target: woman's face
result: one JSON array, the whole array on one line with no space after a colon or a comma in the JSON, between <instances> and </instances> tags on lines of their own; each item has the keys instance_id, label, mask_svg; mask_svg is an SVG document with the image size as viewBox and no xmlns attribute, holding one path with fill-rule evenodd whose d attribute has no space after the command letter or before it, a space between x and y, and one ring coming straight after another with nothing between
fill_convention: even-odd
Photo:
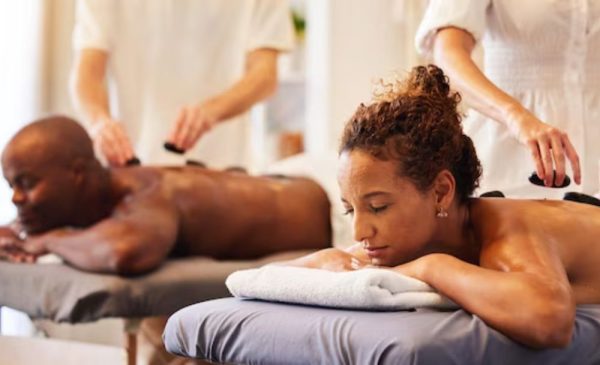
<instances>
[{"instance_id":1,"label":"woman's face","mask_svg":"<svg viewBox=\"0 0 600 365\"><path fill-rule=\"evenodd\" d=\"M436 198L433 192L420 192L408 178L399 177L397 173L398 162L394 160L383 161L362 150L344 151L340 157L340 167L338 173L338 181L342 196L342 201L348 214L353 220L354 239L361 244L374 265L394 266L407 262L423 255L428 251L428 245L432 242L437 225L436 218Z\"/></svg>"}]
</instances>

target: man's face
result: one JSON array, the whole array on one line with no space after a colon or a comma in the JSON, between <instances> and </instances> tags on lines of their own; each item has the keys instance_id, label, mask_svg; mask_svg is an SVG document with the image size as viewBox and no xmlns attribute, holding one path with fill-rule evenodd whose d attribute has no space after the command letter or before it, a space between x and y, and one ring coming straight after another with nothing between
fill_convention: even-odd
<instances>
[{"instance_id":1,"label":"man's face","mask_svg":"<svg viewBox=\"0 0 600 365\"><path fill-rule=\"evenodd\" d=\"M341 153L338 178L344 206L353 221L354 237L356 241L361 242L366 254L374 265L395 266L414 259L424 254L432 240L436 229L435 210L435 199L432 193L419 191L411 181L397 175L397 161L382 161L361 150Z\"/></svg>"},{"instance_id":2,"label":"man's face","mask_svg":"<svg viewBox=\"0 0 600 365\"><path fill-rule=\"evenodd\" d=\"M76 192L75 180L71 171L64 166L47 163L47 159L35 152L29 154L21 153L12 149L5 152L2 157L3 174L13 191L12 201L17 208L19 220L28 234L41 233L61 226L68 225L72 215Z\"/></svg>"}]
</instances>

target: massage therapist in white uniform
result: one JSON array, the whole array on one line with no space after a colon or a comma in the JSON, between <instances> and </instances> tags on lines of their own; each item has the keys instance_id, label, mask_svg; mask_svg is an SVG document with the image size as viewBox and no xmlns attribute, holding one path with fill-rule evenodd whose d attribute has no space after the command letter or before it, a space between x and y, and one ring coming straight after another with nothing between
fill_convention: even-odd
<instances>
[{"instance_id":1,"label":"massage therapist in white uniform","mask_svg":"<svg viewBox=\"0 0 600 365\"><path fill-rule=\"evenodd\" d=\"M483 165L483 178L480 191L500 190L510 197L545 198L561 198L567 190L595 194L599 191L600 135L600 11L600 2L587 0L529 0L525 1L505 0L431 0L416 36L417 49L423 54L429 55L449 76L454 86L473 108L464 123L466 132L474 140L478 155ZM565 172L571 179L571 185L561 189L551 189L531 184L527 179L535 170L549 186L552 181L552 169L557 171L556 181L560 183ZM471 51L481 41L484 53L484 68L483 73L471 59ZM573 180L582 182L577 186Z\"/></svg>"},{"instance_id":2,"label":"massage therapist in white uniform","mask_svg":"<svg viewBox=\"0 0 600 365\"><path fill-rule=\"evenodd\" d=\"M73 37L76 59L72 72L72 96L91 132L97 151L113 166L122 166L135 155L145 164L180 164L186 159L202 160L212 166L224 166L247 163L249 121L246 113L252 105L272 94L277 86L277 58L279 52L289 50L293 44L293 31L288 1L279 0L78 0L75 27ZM167 151L162 147L166 141L187 152L183 157Z\"/></svg>"}]
</instances>

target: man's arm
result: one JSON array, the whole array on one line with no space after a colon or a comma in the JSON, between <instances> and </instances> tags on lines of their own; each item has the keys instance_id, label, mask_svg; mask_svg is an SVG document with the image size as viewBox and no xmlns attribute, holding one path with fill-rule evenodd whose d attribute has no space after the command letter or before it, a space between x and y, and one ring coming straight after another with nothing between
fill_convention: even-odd
<instances>
[{"instance_id":1,"label":"man's arm","mask_svg":"<svg viewBox=\"0 0 600 365\"><path fill-rule=\"evenodd\" d=\"M93 226L85 229L58 229L42 235L28 239L25 245L25 249L31 252L41 253L45 251L56 254L72 265L83 270L131 275L147 272L159 266L166 258L176 242L178 226L177 213L173 207L161 198L150 197L127 203L125 208L120 210L113 216L99 222Z\"/></svg>"},{"instance_id":2,"label":"man's arm","mask_svg":"<svg viewBox=\"0 0 600 365\"><path fill-rule=\"evenodd\" d=\"M487 324L515 340L535 348L564 347L570 343L574 325L575 305L568 279L560 261L542 244L529 244L529 237L512 238L509 246L506 242L497 242L482 256L481 267L465 262L447 254L430 254L403 265L397 266L394 270L424 281L468 311L482 318Z\"/></svg>"},{"instance_id":3,"label":"man's arm","mask_svg":"<svg viewBox=\"0 0 600 365\"><path fill-rule=\"evenodd\" d=\"M77 55L71 77L71 94L73 102L76 107L90 125L92 138L112 166L123 166L134 154L130 142L122 125L111 117L105 79L109 54L105 51L98 49L82 49Z\"/></svg>"},{"instance_id":4,"label":"man's arm","mask_svg":"<svg viewBox=\"0 0 600 365\"><path fill-rule=\"evenodd\" d=\"M255 104L273 94L277 86L277 59L279 50L264 48L247 53L245 72L242 78L222 93L198 104L186 106L181 109L176 119L168 141L185 150L192 148L201 136L217 124L242 113L246 111Z\"/></svg>"}]
</instances>

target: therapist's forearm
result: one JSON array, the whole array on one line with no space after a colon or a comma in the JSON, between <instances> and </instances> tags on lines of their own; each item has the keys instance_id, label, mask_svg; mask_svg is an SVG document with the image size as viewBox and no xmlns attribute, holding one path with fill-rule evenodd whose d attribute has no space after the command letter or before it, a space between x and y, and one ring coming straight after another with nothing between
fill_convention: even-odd
<instances>
[{"instance_id":1,"label":"therapist's forearm","mask_svg":"<svg viewBox=\"0 0 600 365\"><path fill-rule=\"evenodd\" d=\"M441 67L451 80L454 89L460 92L464 99L474 109L500 123L507 124L512 114L524 112L524 109L518 101L499 88L488 79L471 58L475 43L471 35L463 30L452 28L446 28L437 33L434 45L434 59L436 64Z\"/></svg>"},{"instance_id":2,"label":"therapist's forearm","mask_svg":"<svg viewBox=\"0 0 600 365\"><path fill-rule=\"evenodd\" d=\"M245 74L237 82L224 92L204 101L202 105L210 110L213 117L218 121L222 121L236 116L247 111L255 104L267 98L275 92L277 85L277 56L278 52L274 50L258 50L249 54Z\"/></svg>"},{"instance_id":3,"label":"therapist's forearm","mask_svg":"<svg viewBox=\"0 0 600 365\"><path fill-rule=\"evenodd\" d=\"M93 125L105 119L110 118L110 111L108 97L108 93L104 82L106 70L107 56L103 51L95 50L83 50L77 58L71 81L71 93L74 104L80 113L84 116L85 120L89 122Z\"/></svg>"}]
</instances>

